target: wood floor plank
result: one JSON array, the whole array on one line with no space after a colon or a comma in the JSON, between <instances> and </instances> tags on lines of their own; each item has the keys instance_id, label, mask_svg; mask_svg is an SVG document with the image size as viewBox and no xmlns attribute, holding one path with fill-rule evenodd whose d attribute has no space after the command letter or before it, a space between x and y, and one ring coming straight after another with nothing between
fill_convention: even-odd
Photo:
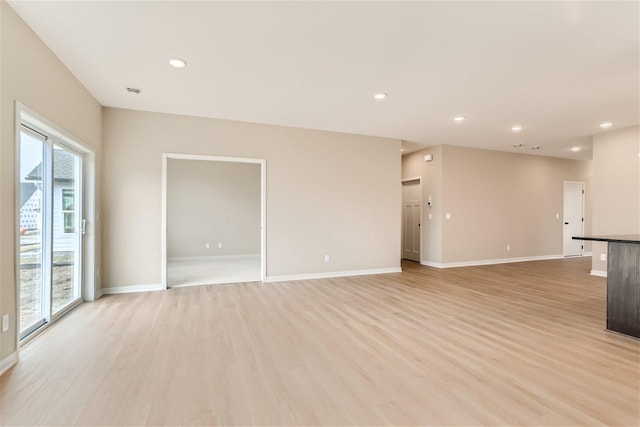
<instances>
[{"instance_id":1,"label":"wood floor plank","mask_svg":"<svg viewBox=\"0 0 640 427\"><path fill-rule=\"evenodd\" d=\"M590 258L569 259L438 270L406 261L402 273L275 283L254 283L180 288L158 292L108 296L83 305L21 350L20 363L0 378L0 424L5 425L552 425L597 425L640 426L640 341L605 332L606 279L590 276Z\"/></svg>"}]
</instances>

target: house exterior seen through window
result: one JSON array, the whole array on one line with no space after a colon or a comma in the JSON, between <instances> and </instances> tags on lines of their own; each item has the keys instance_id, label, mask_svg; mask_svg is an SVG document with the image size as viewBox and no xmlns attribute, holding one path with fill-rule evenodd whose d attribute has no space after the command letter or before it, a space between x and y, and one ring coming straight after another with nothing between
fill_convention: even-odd
<instances>
[{"instance_id":1,"label":"house exterior seen through window","mask_svg":"<svg viewBox=\"0 0 640 427\"><path fill-rule=\"evenodd\" d=\"M74 233L75 231L74 198L74 189L62 189L62 210L64 217L64 233Z\"/></svg>"}]
</instances>

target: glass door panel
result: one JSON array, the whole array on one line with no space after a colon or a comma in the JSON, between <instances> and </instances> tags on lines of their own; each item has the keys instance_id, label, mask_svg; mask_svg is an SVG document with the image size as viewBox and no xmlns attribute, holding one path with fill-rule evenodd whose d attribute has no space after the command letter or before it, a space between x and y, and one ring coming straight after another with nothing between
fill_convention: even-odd
<instances>
[{"instance_id":1,"label":"glass door panel","mask_svg":"<svg viewBox=\"0 0 640 427\"><path fill-rule=\"evenodd\" d=\"M25 335L45 323L47 315L45 296L46 264L43 256L44 252L44 197L43 176L44 154L46 138L24 129L20 134L20 151L21 149L19 191L20 195L19 218L19 276L20 298L20 336Z\"/></svg>"},{"instance_id":2,"label":"glass door panel","mask_svg":"<svg viewBox=\"0 0 640 427\"><path fill-rule=\"evenodd\" d=\"M53 165L52 232L52 315L56 316L58 312L79 299L81 295L80 280L80 256L82 229L81 224L81 174L81 156L59 145L54 145L53 152Z\"/></svg>"},{"instance_id":3,"label":"glass door panel","mask_svg":"<svg viewBox=\"0 0 640 427\"><path fill-rule=\"evenodd\" d=\"M33 332L75 306L82 298L81 266L82 260L82 155L74 151L47 133L28 123L23 123L20 130L19 215L19 268L20 318L19 335L21 340L26 338Z\"/></svg>"}]
</instances>

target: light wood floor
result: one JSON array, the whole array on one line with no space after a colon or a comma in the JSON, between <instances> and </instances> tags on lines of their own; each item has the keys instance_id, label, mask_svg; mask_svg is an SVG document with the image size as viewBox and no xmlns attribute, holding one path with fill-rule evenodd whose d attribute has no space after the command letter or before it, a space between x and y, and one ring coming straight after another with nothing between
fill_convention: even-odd
<instances>
[{"instance_id":1,"label":"light wood floor","mask_svg":"<svg viewBox=\"0 0 640 427\"><path fill-rule=\"evenodd\" d=\"M589 276L590 259L584 258L441 270L406 263L403 273L269 284L261 283L183 288L160 292L109 296L84 305L22 350L20 363L0 379L2 424L11 425L412 425L640 425L639 382L639 341L605 332L605 279Z\"/></svg>"}]
</instances>

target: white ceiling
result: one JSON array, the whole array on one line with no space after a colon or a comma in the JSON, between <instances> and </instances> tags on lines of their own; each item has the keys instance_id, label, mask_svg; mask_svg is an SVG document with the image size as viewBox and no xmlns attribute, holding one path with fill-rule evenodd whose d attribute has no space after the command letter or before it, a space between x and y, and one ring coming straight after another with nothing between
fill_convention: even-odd
<instances>
[{"instance_id":1,"label":"white ceiling","mask_svg":"<svg viewBox=\"0 0 640 427\"><path fill-rule=\"evenodd\" d=\"M103 105L115 107L337 131L404 139L407 148L444 144L533 153L527 146L542 145L535 154L574 158L591 158L591 135L602 131L597 124L612 120L614 129L639 124L640 60L639 2L212 2L109 1L103 2L9 1L13 8ZM166 63L174 55L188 60L187 68L175 70ZM386 101L374 101L371 95L379 91L389 93ZM140 96L126 93L126 85L142 88ZM467 117L463 124L455 124L452 118L459 113ZM519 135L509 131L515 123L525 126ZM575 144L586 149L576 154L568 150ZM518 142L526 145L521 149L512 148Z\"/></svg>"}]
</instances>

